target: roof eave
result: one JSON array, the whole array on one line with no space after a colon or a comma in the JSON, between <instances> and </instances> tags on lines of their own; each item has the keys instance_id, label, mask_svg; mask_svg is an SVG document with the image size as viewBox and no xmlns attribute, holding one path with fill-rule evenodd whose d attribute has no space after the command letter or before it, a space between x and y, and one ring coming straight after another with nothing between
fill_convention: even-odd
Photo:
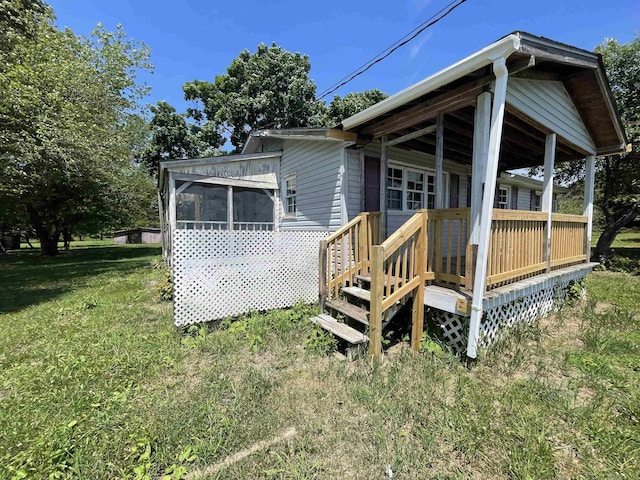
<instances>
[{"instance_id":1,"label":"roof eave","mask_svg":"<svg viewBox=\"0 0 640 480\"><path fill-rule=\"evenodd\" d=\"M422 96L453 81L492 63L499 58L506 58L520 49L520 39L518 35L510 34L479 51L423 80L352 116L342 121L343 130L350 130L356 127Z\"/></svg>"},{"instance_id":2,"label":"roof eave","mask_svg":"<svg viewBox=\"0 0 640 480\"><path fill-rule=\"evenodd\" d=\"M256 130L251 133L249 138L243 149L242 153L249 153L256 150L259 146L262 138L290 139L303 140L319 140L342 141L353 143L357 142L357 134L333 128L290 128L292 129L262 130Z\"/></svg>"}]
</instances>

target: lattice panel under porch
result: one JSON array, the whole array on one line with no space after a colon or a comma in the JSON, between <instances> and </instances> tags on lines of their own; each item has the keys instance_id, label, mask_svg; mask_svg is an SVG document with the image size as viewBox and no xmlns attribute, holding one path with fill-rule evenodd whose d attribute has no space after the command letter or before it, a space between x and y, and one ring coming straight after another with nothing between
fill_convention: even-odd
<instances>
[{"instance_id":1,"label":"lattice panel under porch","mask_svg":"<svg viewBox=\"0 0 640 480\"><path fill-rule=\"evenodd\" d=\"M207 230L175 230L172 237L173 242L174 324L179 326L209 321L242 314L250 310L259 311L292 306L301 301L309 303L316 301L318 294L318 255L319 241L327 236L328 232L219 231Z\"/></svg>"},{"instance_id":2,"label":"lattice panel under porch","mask_svg":"<svg viewBox=\"0 0 640 480\"><path fill-rule=\"evenodd\" d=\"M535 277L526 283L531 283L526 288L510 292L505 295L485 300L484 305L485 312L480 327L480 334L479 345L484 346L489 346L497 340L504 329L512 327L518 323L530 323L557 310L564 302L571 283L582 280L591 270L591 266L586 266L582 269L577 270L567 269L567 274L561 274L547 278L535 284Z\"/></svg>"},{"instance_id":3,"label":"lattice panel under porch","mask_svg":"<svg viewBox=\"0 0 640 480\"><path fill-rule=\"evenodd\" d=\"M463 352L466 348L469 321L467 317L460 316L455 314L434 308L430 308L427 314L430 320L434 321L441 330L443 336L452 349L457 354Z\"/></svg>"},{"instance_id":4,"label":"lattice panel under porch","mask_svg":"<svg viewBox=\"0 0 640 480\"><path fill-rule=\"evenodd\" d=\"M591 266L587 266L583 269L570 271L551 278L546 278L536 283L534 278L527 282L527 286L523 289L511 291L502 295L485 300L485 313L481 322L479 345L486 347L492 345L506 329L510 328L519 323L530 323L555 311L564 303L569 289L572 283L582 280L591 270ZM466 351L469 322L468 317L461 316L433 308L426 315L439 326L445 339L456 354Z\"/></svg>"}]
</instances>

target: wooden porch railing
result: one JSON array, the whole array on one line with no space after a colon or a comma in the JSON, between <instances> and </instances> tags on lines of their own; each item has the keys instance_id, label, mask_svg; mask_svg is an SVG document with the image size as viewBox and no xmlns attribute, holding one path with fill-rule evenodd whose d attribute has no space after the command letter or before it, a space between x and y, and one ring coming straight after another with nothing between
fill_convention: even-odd
<instances>
[{"instance_id":1,"label":"wooden porch railing","mask_svg":"<svg viewBox=\"0 0 640 480\"><path fill-rule=\"evenodd\" d=\"M436 281L459 285L468 289L472 288L472 275L466 267L473 265L470 260L472 256L468 250L470 230L470 208L456 208L454 209L428 210L428 223L429 245L434 246L428 253L428 260L429 269L433 271Z\"/></svg>"},{"instance_id":2,"label":"wooden porch railing","mask_svg":"<svg viewBox=\"0 0 640 480\"><path fill-rule=\"evenodd\" d=\"M381 353L382 320L386 312L398 302L405 300L409 295L413 295L411 349L418 350L423 328L424 304L424 289L425 281L434 279L434 273L428 270L426 257L428 249L427 221L428 217L427 210L419 210L401 227L381 244L372 248L371 265L371 288L369 344L370 354L377 358Z\"/></svg>"},{"instance_id":3,"label":"wooden porch railing","mask_svg":"<svg viewBox=\"0 0 640 480\"><path fill-rule=\"evenodd\" d=\"M348 283L352 286L355 275L370 273L370 256L373 245L379 244L381 235L380 212L362 212L355 218L321 242L319 254L319 288L320 308L324 308L324 300L338 298L340 288Z\"/></svg>"},{"instance_id":4,"label":"wooden porch railing","mask_svg":"<svg viewBox=\"0 0 640 480\"><path fill-rule=\"evenodd\" d=\"M475 265L474 254L469 244L470 228L470 208L419 210L400 228L379 245L381 229L379 212L363 213L321 242L319 290L321 309L325 300L338 298L341 287L354 284L355 275L371 275L371 289L369 343L370 353L377 358L381 352L382 320L391 308L413 295L412 328L411 349L418 349L422 333L424 306L424 286L430 281L443 282L471 290ZM486 286L490 289L556 268L587 261L589 247L584 240L588 221L586 216L552 214L550 249L545 248L549 214L542 212L493 209Z\"/></svg>"},{"instance_id":5,"label":"wooden porch railing","mask_svg":"<svg viewBox=\"0 0 640 480\"><path fill-rule=\"evenodd\" d=\"M584 241L587 222L587 217L552 213L550 253L545 248L548 213L513 210L493 210L486 286L492 288L509 283L556 268L586 261L588 257Z\"/></svg>"},{"instance_id":6,"label":"wooden porch railing","mask_svg":"<svg viewBox=\"0 0 640 480\"><path fill-rule=\"evenodd\" d=\"M552 213L551 244L551 251L550 266L552 269L561 267L576 263L580 263L588 260L590 251L590 246L585 241L588 218L580 215L572 215Z\"/></svg>"}]
</instances>

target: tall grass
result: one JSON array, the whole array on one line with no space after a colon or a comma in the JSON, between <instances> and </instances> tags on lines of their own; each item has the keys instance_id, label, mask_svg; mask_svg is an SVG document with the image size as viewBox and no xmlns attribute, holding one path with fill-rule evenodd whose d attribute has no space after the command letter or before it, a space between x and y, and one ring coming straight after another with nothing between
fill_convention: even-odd
<instances>
[{"instance_id":1,"label":"tall grass","mask_svg":"<svg viewBox=\"0 0 640 480\"><path fill-rule=\"evenodd\" d=\"M0 478L184 478L187 472L205 471L258 442L274 439L293 426L297 435L260 450L211 474L209 478L363 478L439 478L638 478L640 461L640 313L638 309L640 279L630 275L599 271L588 279L589 301L535 325L516 329L469 370L444 348L431 349L423 354L414 354L402 345L392 348L381 364L371 365L365 356L349 363L330 354L336 343L308 322L316 308L302 305L292 309L257 313L182 330L172 326L170 304L160 301L156 288L162 272L150 267L159 252L155 247L99 246L74 249L55 259L42 259L25 251L0 260Z\"/></svg>"}]
</instances>

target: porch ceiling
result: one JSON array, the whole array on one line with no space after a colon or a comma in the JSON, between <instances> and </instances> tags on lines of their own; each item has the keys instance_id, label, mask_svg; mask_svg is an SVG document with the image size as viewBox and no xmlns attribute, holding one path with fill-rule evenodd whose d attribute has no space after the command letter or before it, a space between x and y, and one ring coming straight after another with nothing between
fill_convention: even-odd
<instances>
[{"instance_id":1,"label":"porch ceiling","mask_svg":"<svg viewBox=\"0 0 640 480\"><path fill-rule=\"evenodd\" d=\"M499 162L501 170L505 170L538 166L544 163L545 136L549 131L543 127L525 119L522 114L511 107L508 107L505 116L503 135ZM444 154L445 158L464 164L471 165L472 161L474 106L469 106L444 114ZM429 133L396 145L396 147L408 150L417 151L435 155L436 137L435 133ZM577 150L570 145L563 138L558 137L556 161L562 162L584 157L584 153ZM388 139L392 140L419 130L431 125L435 125L434 121L422 122L392 133L388 135Z\"/></svg>"}]
</instances>

